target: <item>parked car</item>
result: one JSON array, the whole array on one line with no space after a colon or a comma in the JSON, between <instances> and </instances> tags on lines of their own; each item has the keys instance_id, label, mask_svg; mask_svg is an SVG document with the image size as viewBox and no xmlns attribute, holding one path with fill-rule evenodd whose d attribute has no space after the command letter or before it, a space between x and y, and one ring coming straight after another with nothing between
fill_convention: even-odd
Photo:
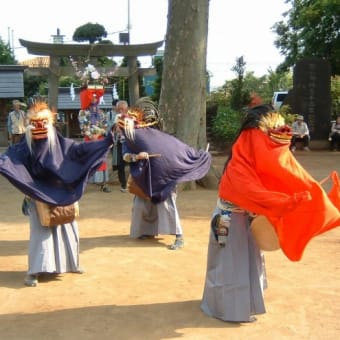
<instances>
[{"instance_id":1,"label":"parked car","mask_svg":"<svg viewBox=\"0 0 340 340\"><path fill-rule=\"evenodd\" d=\"M276 91L278 92L274 92L272 99L272 105L276 111L279 111L285 99L288 94L288 91Z\"/></svg>"}]
</instances>

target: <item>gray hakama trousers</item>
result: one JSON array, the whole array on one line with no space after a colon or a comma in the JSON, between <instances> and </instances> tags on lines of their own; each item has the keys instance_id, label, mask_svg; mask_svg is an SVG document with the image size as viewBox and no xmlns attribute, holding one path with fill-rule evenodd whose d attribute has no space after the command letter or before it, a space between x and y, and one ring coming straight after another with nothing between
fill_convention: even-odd
<instances>
[{"instance_id":1,"label":"gray hakama trousers","mask_svg":"<svg viewBox=\"0 0 340 340\"><path fill-rule=\"evenodd\" d=\"M207 267L204 291L201 305L201 309L208 315L225 321L240 322L249 322L252 315L261 314L265 313L265 309L263 295L263 290L267 286L265 270L264 259L254 240L249 228L249 221L248 214L241 212L233 212L231 216L231 223L229 229L228 241L224 248L220 247L217 242L212 231L210 233L210 237L208 249ZM221 212L220 208L216 208L214 215Z\"/></svg>"},{"instance_id":2,"label":"gray hakama trousers","mask_svg":"<svg viewBox=\"0 0 340 340\"><path fill-rule=\"evenodd\" d=\"M76 221L67 224L50 227L45 227L41 225L36 210L35 205L32 200L29 207L30 233L29 245L28 264L28 274L49 273L55 273L76 272L79 268L79 239L78 226Z\"/></svg>"},{"instance_id":3,"label":"gray hakama trousers","mask_svg":"<svg viewBox=\"0 0 340 340\"><path fill-rule=\"evenodd\" d=\"M165 201L158 204L155 204L148 200L145 200L135 195L133 202L130 232L130 237L136 238L142 235L168 235L183 234L182 228L176 204L177 195L174 191Z\"/></svg>"}]
</instances>

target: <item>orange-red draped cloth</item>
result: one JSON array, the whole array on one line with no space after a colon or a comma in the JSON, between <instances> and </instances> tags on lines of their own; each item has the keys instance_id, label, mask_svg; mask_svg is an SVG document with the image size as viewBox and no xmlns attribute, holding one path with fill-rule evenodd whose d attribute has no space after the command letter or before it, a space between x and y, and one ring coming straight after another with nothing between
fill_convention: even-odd
<instances>
[{"instance_id":1,"label":"orange-red draped cloth","mask_svg":"<svg viewBox=\"0 0 340 340\"><path fill-rule=\"evenodd\" d=\"M339 201L339 180L336 187L336 173L332 178L335 186L331 191L334 197L329 198L321 186L297 161L289 149L289 144L281 144L273 140L266 134L259 129L249 129L243 131L233 146L232 151L232 157L221 179L219 190L219 196L224 200L230 201L248 211L266 216L274 227L279 239L281 249L288 258L293 261L299 261L308 242L315 236L340 225L340 213L338 209L332 202L336 203L336 195Z\"/></svg>"}]
</instances>

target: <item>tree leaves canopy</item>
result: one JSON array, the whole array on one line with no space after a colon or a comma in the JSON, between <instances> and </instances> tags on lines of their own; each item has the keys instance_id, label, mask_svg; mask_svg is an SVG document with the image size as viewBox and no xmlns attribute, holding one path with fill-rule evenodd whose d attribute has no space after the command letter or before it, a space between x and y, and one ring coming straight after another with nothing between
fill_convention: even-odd
<instances>
[{"instance_id":1,"label":"tree leaves canopy","mask_svg":"<svg viewBox=\"0 0 340 340\"><path fill-rule=\"evenodd\" d=\"M285 71L303 57L315 57L325 59L330 62L332 70L332 75L340 74L340 8L338 0L286 0L286 2L291 4L292 8L282 15L286 17L286 21L280 21L273 26L273 31L279 36L275 41L275 46L280 49L281 54L285 56L285 60L278 68L279 71Z\"/></svg>"},{"instance_id":2,"label":"tree leaves canopy","mask_svg":"<svg viewBox=\"0 0 340 340\"><path fill-rule=\"evenodd\" d=\"M102 39L107 37L107 32L103 26L97 23L95 24L88 22L90 23L88 23L77 28L74 33L72 38L74 41L81 42L87 41L91 44L95 43L97 41L101 41Z\"/></svg>"}]
</instances>

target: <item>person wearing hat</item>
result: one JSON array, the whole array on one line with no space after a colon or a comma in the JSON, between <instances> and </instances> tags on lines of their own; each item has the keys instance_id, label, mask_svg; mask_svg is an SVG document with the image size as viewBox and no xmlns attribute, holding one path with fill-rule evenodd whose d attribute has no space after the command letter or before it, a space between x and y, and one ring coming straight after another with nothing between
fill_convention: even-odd
<instances>
[{"instance_id":1,"label":"person wearing hat","mask_svg":"<svg viewBox=\"0 0 340 340\"><path fill-rule=\"evenodd\" d=\"M13 100L12 104L13 106L13 111L11 111L8 115L7 126L8 130L9 140L12 145L18 143L24 135L26 126L26 113L20 108L27 106L23 103L22 103L18 100Z\"/></svg>"},{"instance_id":2,"label":"person wearing hat","mask_svg":"<svg viewBox=\"0 0 340 340\"><path fill-rule=\"evenodd\" d=\"M303 146L303 150L308 151L310 151L309 147L310 137L309 133L309 129L307 125L304 121L304 117L301 115L297 115L296 120L292 125L292 136L290 148L292 152L295 152L296 148L296 144L297 142L301 142Z\"/></svg>"}]
</instances>

